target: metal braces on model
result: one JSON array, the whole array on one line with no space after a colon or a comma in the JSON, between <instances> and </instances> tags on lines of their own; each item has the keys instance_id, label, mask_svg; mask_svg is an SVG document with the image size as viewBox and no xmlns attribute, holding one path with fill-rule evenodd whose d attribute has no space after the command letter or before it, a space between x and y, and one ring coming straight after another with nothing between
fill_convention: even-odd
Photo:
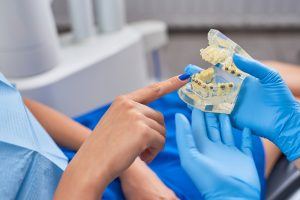
<instances>
[{"instance_id":1,"label":"metal braces on model","mask_svg":"<svg viewBox=\"0 0 300 200\"><path fill-rule=\"evenodd\" d=\"M209 47L200 50L200 54L202 59L212 64L213 66L196 74L192 75L189 82L178 91L180 98L189 105L205 112L209 112L230 114L234 108L240 88L244 80L248 75L237 68L233 61L234 52L245 57L251 58L251 56L238 45L223 34L217 30L211 29L208 34Z\"/></svg>"}]
</instances>

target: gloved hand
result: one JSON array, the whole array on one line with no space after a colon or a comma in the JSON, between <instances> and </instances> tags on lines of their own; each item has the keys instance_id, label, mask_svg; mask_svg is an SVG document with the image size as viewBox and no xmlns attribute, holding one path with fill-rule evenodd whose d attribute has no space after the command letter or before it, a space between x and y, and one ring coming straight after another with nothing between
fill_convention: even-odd
<instances>
[{"instance_id":1,"label":"gloved hand","mask_svg":"<svg viewBox=\"0 0 300 200\"><path fill-rule=\"evenodd\" d=\"M251 149L252 143L250 130L244 128L242 144L240 150L235 146L230 121L228 115L222 114L218 115L210 113L204 113L200 110L194 109L192 113L192 125L183 114L176 114L176 131L177 141L181 163L183 167L204 197L206 199L260 199L260 183L252 155Z\"/></svg>"},{"instance_id":2,"label":"gloved hand","mask_svg":"<svg viewBox=\"0 0 300 200\"><path fill-rule=\"evenodd\" d=\"M300 157L300 108L299 104L295 99L290 91L278 73L257 61L248 59L238 55L234 55L233 59L236 66L243 71L251 75L245 79L241 88L236 105L231 115L232 121L234 126L240 129L247 127L251 129L254 134L267 138L279 147L291 162L292 161ZM203 69L190 65L185 70L186 72L190 72L191 75Z\"/></svg>"},{"instance_id":3,"label":"gloved hand","mask_svg":"<svg viewBox=\"0 0 300 200\"><path fill-rule=\"evenodd\" d=\"M287 157L291 161L292 161L300 157L300 106L278 73L259 62L254 60L247 59L236 54L233 59L236 66L243 71L251 75L244 82L239 95L237 103L231 115L234 125L241 129L241 128L246 127L250 128L256 135L264 137L276 144Z\"/></svg>"}]
</instances>

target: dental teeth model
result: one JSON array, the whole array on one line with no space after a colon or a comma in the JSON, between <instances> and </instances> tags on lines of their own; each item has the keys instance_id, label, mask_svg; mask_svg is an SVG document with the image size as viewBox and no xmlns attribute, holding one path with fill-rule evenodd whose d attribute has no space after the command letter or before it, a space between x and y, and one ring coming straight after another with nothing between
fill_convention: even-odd
<instances>
[{"instance_id":1,"label":"dental teeth model","mask_svg":"<svg viewBox=\"0 0 300 200\"><path fill-rule=\"evenodd\" d=\"M230 114L234 108L239 91L243 81L248 75L237 68L233 61L233 54L236 53L246 57L251 58L247 52L234 42L217 30L211 29L208 34L209 45L207 48L199 50L202 59L210 63L214 66L195 74L191 77L189 82L178 91L180 98L185 102L191 106L200 109L205 112L223 113Z\"/></svg>"}]
</instances>

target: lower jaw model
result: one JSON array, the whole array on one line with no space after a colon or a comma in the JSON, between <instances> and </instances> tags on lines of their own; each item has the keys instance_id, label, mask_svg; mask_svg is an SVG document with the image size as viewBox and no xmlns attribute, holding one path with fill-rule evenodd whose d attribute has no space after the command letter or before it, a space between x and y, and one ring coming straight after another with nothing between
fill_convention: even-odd
<instances>
[{"instance_id":1,"label":"lower jaw model","mask_svg":"<svg viewBox=\"0 0 300 200\"><path fill-rule=\"evenodd\" d=\"M244 51L241 47L217 30L211 29L208 34L209 45L207 48L199 50L203 60L204 60L212 64L213 66L196 74L192 75L189 82L178 91L180 98L189 105L205 112L209 112L230 114L234 108L240 88L244 79L249 75L239 70L234 64L232 58L235 52L251 59L248 53Z\"/></svg>"}]
</instances>

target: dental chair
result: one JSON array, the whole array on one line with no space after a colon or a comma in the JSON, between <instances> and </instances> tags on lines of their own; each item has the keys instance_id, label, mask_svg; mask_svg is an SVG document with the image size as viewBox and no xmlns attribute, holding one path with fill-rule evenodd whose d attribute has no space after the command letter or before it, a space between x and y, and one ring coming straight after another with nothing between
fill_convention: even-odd
<instances>
[{"instance_id":1,"label":"dental chair","mask_svg":"<svg viewBox=\"0 0 300 200\"><path fill-rule=\"evenodd\" d=\"M266 199L269 200L299 200L300 198L300 171L295 167L293 163L289 163L286 159L286 158L282 156L276 164L268 180L267 181L267 186Z\"/></svg>"}]
</instances>

